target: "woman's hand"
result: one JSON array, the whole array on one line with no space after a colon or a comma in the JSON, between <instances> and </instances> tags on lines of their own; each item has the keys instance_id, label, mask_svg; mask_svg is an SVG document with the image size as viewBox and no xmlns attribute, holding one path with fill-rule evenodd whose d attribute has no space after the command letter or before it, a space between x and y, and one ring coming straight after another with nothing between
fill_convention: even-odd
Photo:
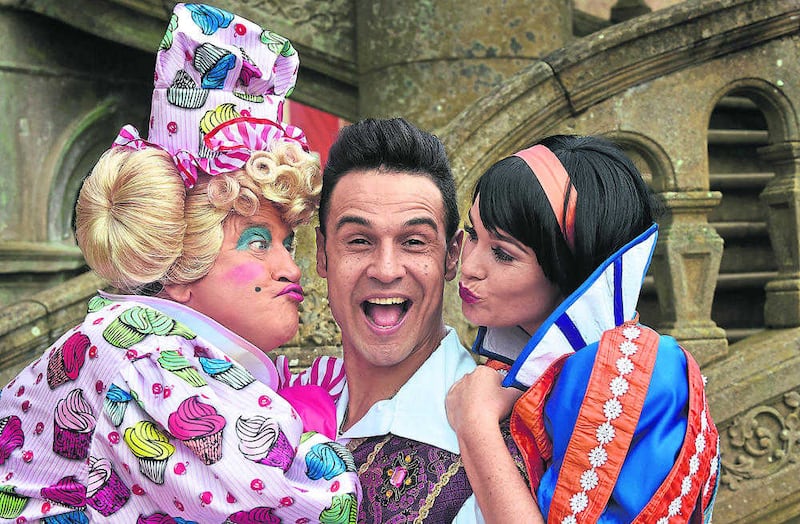
<instances>
[{"instance_id":1,"label":"woman's hand","mask_svg":"<svg viewBox=\"0 0 800 524\"><path fill-rule=\"evenodd\" d=\"M458 434L460 429L473 429L479 424L497 424L509 415L515 402L524 393L514 388L508 388L502 387L503 376L496 370L490 367L481 365L472 372L464 376L452 386L446 398L446 406L448 421Z\"/></svg>"},{"instance_id":2,"label":"woman's hand","mask_svg":"<svg viewBox=\"0 0 800 524\"><path fill-rule=\"evenodd\" d=\"M508 416L522 392L514 388L502 388L503 376L496 370L487 366L478 366L474 371L466 375L450 388L446 400L447 416L450 424L456 431L463 463L486 524L505 523L509 521L509 508L513 508L514 521L523 524L544 524L536 502L519 472L500 430L499 422Z\"/></svg>"}]
</instances>

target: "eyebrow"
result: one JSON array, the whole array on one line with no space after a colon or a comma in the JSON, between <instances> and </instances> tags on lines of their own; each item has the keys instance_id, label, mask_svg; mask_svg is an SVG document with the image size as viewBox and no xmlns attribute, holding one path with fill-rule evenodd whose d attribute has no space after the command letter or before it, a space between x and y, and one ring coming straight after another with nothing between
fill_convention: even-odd
<instances>
[{"instance_id":1,"label":"eyebrow","mask_svg":"<svg viewBox=\"0 0 800 524\"><path fill-rule=\"evenodd\" d=\"M272 229L265 223L261 223L254 221L248 221L240 223L238 228L234 229L237 235L241 236L250 229L262 229L267 231L272 236Z\"/></svg>"},{"instance_id":2,"label":"eyebrow","mask_svg":"<svg viewBox=\"0 0 800 524\"><path fill-rule=\"evenodd\" d=\"M364 226L369 226L370 222L366 219L362 217L350 215L343 216L337 221L335 229L338 231L343 227L348 224L352 224Z\"/></svg>"},{"instance_id":3,"label":"eyebrow","mask_svg":"<svg viewBox=\"0 0 800 524\"><path fill-rule=\"evenodd\" d=\"M432 219L428 217L419 217L417 218L413 218L407 221L404 225L409 226L426 225L435 231L438 231L438 224Z\"/></svg>"},{"instance_id":4,"label":"eyebrow","mask_svg":"<svg viewBox=\"0 0 800 524\"><path fill-rule=\"evenodd\" d=\"M240 218L239 223L243 230L250 227L263 227L270 230L270 225L268 224L268 220L262 217L246 216L248 217L239 215Z\"/></svg>"},{"instance_id":5,"label":"eyebrow","mask_svg":"<svg viewBox=\"0 0 800 524\"><path fill-rule=\"evenodd\" d=\"M256 227L261 228L270 229L268 224L265 222L250 219L242 222L243 230L250 228Z\"/></svg>"},{"instance_id":6,"label":"eyebrow","mask_svg":"<svg viewBox=\"0 0 800 524\"><path fill-rule=\"evenodd\" d=\"M371 222L363 217L350 215L344 215L336 222L336 230L339 230L348 224L353 224L363 226L370 226ZM427 217L420 217L416 218L413 218L405 222L403 226L413 226L424 225L429 227L435 231L438 231L438 225L435 220Z\"/></svg>"}]
</instances>

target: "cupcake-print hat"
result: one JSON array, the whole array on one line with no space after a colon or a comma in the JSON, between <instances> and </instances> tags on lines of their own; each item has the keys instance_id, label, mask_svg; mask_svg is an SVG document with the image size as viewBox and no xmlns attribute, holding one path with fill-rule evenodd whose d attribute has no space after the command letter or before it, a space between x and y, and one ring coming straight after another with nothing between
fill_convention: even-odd
<instances>
[{"instance_id":1,"label":"cupcake-print hat","mask_svg":"<svg viewBox=\"0 0 800 524\"><path fill-rule=\"evenodd\" d=\"M295 85L299 64L298 55L288 40L244 18L218 8L199 4L177 4L157 53L148 140L142 140L134 126L128 125L122 128L113 145L137 148L160 147L171 154L187 187L192 187L197 180L198 171L214 175L242 168L253 151L269 150L274 140L294 140L307 150L305 136L299 128L282 123L283 104Z\"/></svg>"}]
</instances>

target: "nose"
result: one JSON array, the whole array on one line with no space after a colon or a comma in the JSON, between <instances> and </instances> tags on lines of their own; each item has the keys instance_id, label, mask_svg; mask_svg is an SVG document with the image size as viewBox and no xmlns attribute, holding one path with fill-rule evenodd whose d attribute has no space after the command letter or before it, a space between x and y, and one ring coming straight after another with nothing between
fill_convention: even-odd
<instances>
[{"instance_id":1,"label":"nose","mask_svg":"<svg viewBox=\"0 0 800 524\"><path fill-rule=\"evenodd\" d=\"M405 267L399 250L395 250L393 246L389 245L382 245L373 252L374 259L370 264L367 271L367 276L380 282L390 284L405 275Z\"/></svg>"},{"instance_id":2,"label":"nose","mask_svg":"<svg viewBox=\"0 0 800 524\"><path fill-rule=\"evenodd\" d=\"M302 274L292 255L291 251L287 250L283 245L281 245L276 251L276 264L273 271L273 279L280 281L286 281L294 283L299 283Z\"/></svg>"},{"instance_id":3,"label":"nose","mask_svg":"<svg viewBox=\"0 0 800 524\"><path fill-rule=\"evenodd\" d=\"M474 245L469 242L466 242L462 252L461 267L461 273L463 278L467 280L482 280L486 275L484 261L481 260L480 251Z\"/></svg>"}]
</instances>

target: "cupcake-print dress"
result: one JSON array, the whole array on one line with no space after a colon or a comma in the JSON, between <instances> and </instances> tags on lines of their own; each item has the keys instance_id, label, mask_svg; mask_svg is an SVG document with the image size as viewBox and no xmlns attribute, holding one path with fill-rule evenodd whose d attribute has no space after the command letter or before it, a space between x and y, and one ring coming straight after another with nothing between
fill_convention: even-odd
<instances>
[{"instance_id":1,"label":"cupcake-print dress","mask_svg":"<svg viewBox=\"0 0 800 524\"><path fill-rule=\"evenodd\" d=\"M175 303L155 298L94 296L84 322L67 333L4 388L0 397L0 521L58 523L62 522L191 523L259 522L274 523L355 523L360 487L349 452L322 434L307 430L297 411L277 391L288 377L258 352L228 349L245 342L212 320Z\"/></svg>"}]
</instances>

